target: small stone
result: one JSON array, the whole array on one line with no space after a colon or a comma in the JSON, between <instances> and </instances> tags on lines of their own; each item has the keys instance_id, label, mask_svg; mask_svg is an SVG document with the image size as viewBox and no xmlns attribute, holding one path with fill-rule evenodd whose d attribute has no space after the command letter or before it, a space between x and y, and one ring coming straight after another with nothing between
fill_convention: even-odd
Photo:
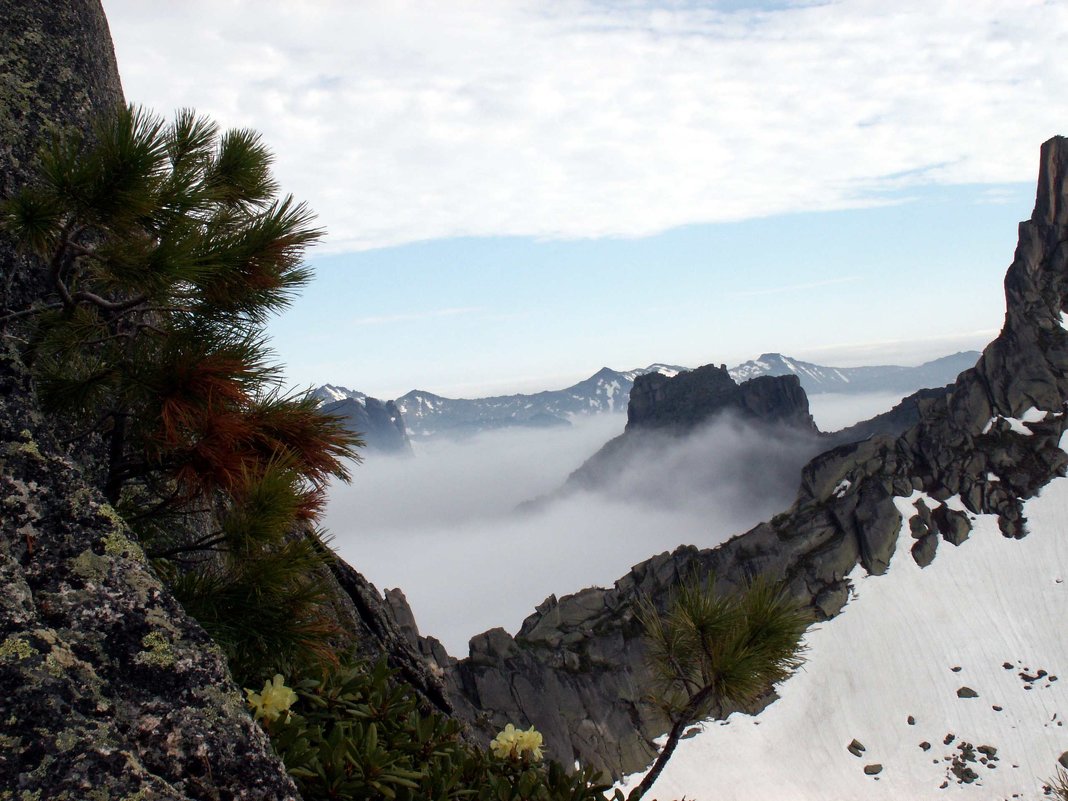
<instances>
[{"instance_id":1,"label":"small stone","mask_svg":"<svg viewBox=\"0 0 1068 801\"><path fill-rule=\"evenodd\" d=\"M869 764L864 767L864 773L867 775L873 776L878 774L882 772L883 766L878 763L873 764Z\"/></svg>"},{"instance_id":2,"label":"small stone","mask_svg":"<svg viewBox=\"0 0 1068 801\"><path fill-rule=\"evenodd\" d=\"M847 749L853 756L859 757L866 749L864 745L854 738L847 747Z\"/></svg>"},{"instance_id":3,"label":"small stone","mask_svg":"<svg viewBox=\"0 0 1068 801\"><path fill-rule=\"evenodd\" d=\"M909 726L915 725L915 720L914 716L910 715L907 718L907 722Z\"/></svg>"},{"instance_id":4,"label":"small stone","mask_svg":"<svg viewBox=\"0 0 1068 801\"><path fill-rule=\"evenodd\" d=\"M955 735L951 733L947 733L943 741L944 745L948 745L955 740Z\"/></svg>"},{"instance_id":5,"label":"small stone","mask_svg":"<svg viewBox=\"0 0 1068 801\"><path fill-rule=\"evenodd\" d=\"M971 688L966 686L961 686L957 691L957 696L960 698L975 698L979 697L978 693Z\"/></svg>"},{"instance_id":6,"label":"small stone","mask_svg":"<svg viewBox=\"0 0 1068 801\"><path fill-rule=\"evenodd\" d=\"M924 741L919 744L919 747L925 752L931 749L931 745L928 741Z\"/></svg>"},{"instance_id":7,"label":"small stone","mask_svg":"<svg viewBox=\"0 0 1068 801\"><path fill-rule=\"evenodd\" d=\"M1003 711L1003 707L1002 707L998 705L993 705L992 708L994 711L999 712Z\"/></svg>"},{"instance_id":8,"label":"small stone","mask_svg":"<svg viewBox=\"0 0 1068 801\"><path fill-rule=\"evenodd\" d=\"M1058 762L1063 768L1068 769L1068 751L1064 751L1058 758Z\"/></svg>"},{"instance_id":9,"label":"small stone","mask_svg":"<svg viewBox=\"0 0 1068 801\"><path fill-rule=\"evenodd\" d=\"M959 672L963 669L962 668L961 666L955 666L951 668L952 673L953 672Z\"/></svg>"},{"instance_id":10,"label":"small stone","mask_svg":"<svg viewBox=\"0 0 1068 801\"><path fill-rule=\"evenodd\" d=\"M1002 666L1005 670L1012 670L1014 667L1011 663L1007 662L1004 662Z\"/></svg>"}]
</instances>

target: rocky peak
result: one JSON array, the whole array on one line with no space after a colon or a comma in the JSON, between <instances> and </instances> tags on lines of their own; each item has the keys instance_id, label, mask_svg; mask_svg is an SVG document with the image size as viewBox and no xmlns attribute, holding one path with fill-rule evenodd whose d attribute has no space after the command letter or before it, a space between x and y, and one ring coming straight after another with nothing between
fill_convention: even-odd
<instances>
[{"instance_id":1,"label":"rocky peak","mask_svg":"<svg viewBox=\"0 0 1068 801\"><path fill-rule=\"evenodd\" d=\"M666 429L682 434L724 412L732 412L744 419L770 424L784 424L813 432L817 430L809 412L808 399L796 376L762 376L737 385L726 369L711 364L670 377L655 372L637 377L629 398L627 431L643 429Z\"/></svg>"},{"instance_id":2,"label":"rocky peak","mask_svg":"<svg viewBox=\"0 0 1068 801\"><path fill-rule=\"evenodd\" d=\"M368 450L384 453L401 454L410 454L412 449L401 412L394 401L384 401L368 396L360 398L350 397L322 404L321 410L343 419L346 429L360 435Z\"/></svg>"}]
</instances>

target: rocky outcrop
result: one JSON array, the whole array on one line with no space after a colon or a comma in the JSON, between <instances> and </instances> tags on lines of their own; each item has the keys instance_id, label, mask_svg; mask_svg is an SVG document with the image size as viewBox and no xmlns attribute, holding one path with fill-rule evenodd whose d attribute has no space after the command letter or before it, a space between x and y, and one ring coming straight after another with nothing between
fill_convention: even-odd
<instances>
[{"instance_id":1,"label":"rocky outcrop","mask_svg":"<svg viewBox=\"0 0 1068 801\"><path fill-rule=\"evenodd\" d=\"M818 442L819 433L809 412L808 399L796 376L760 377L736 384L725 368L708 365L670 377L655 372L637 377L630 394L627 425L624 433L612 439L570 475L562 488L555 493L523 504L521 510L535 509L552 499L580 489L593 490L611 489L615 479L629 470L655 470L681 438L690 435L715 421L724 421L767 436L752 437L754 448L745 457L735 454L734 458L765 464L772 462L787 482L785 491L792 492L798 468L813 454L826 447ZM785 437L795 445L810 435L811 447L779 447ZM742 475L748 467L739 463L737 473ZM717 453L708 453L709 460L717 459Z\"/></svg>"},{"instance_id":2,"label":"rocky outcrop","mask_svg":"<svg viewBox=\"0 0 1068 801\"><path fill-rule=\"evenodd\" d=\"M630 393L627 430L665 430L678 434L685 433L721 414L732 413L744 420L754 420L766 424L781 424L800 430L818 432L809 412L807 397L796 376L760 377L737 385L725 368L708 365L669 378L655 372L637 378Z\"/></svg>"},{"instance_id":3,"label":"rocky outcrop","mask_svg":"<svg viewBox=\"0 0 1068 801\"><path fill-rule=\"evenodd\" d=\"M367 397L362 400L348 398L324 404L321 408L323 412L339 417L349 431L359 434L368 450L387 454L412 454L411 445L402 416L394 401L383 402L377 398Z\"/></svg>"},{"instance_id":4,"label":"rocky outcrop","mask_svg":"<svg viewBox=\"0 0 1068 801\"><path fill-rule=\"evenodd\" d=\"M0 0L0 19L4 20L0 45L0 197L7 197L32 174L39 147L55 134L71 130L85 130L96 113L124 102L107 23L98 0L56 3ZM6 241L0 238L0 311L21 308L36 295L41 285L38 271Z\"/></svg>"},{"instance_id":5,"label":"rocky outcrop","mask_svg":"<svg viewBox=\"0 0 1068 801\"><path fill-rule=\"evenodd\" d=\"M888 411L826 435L826 441L830 447L865 440L877 435L895 437L919 423L923 418L926 410L949 393L953 385L939 388L922 389L904 398Z\"/></svg>"},{"instance_id":6,"label":"rocky outcrop","mask_svg":"<svg viewBox=\"0 0 1068 801\"><path fill-rule=\"evenodd\" d=\"M848 600L850 573L858 564L871 575L884 572L892 558L914 558L922 565L937 557L938 543L961 544L968 536L969 519L946 501L955 496L969 511L996 514L1006 537L1026 536L1020 503L1068 466L1068 457L1058 446L1068 423L1068 334L1062 321L1068 298L1068 139L1056 137L1042 146L1038 195L1033 218L1020 224L1018 248L1005 280L1007 307L1004 328L975 365L945 391L922 395L900 413L918 418L901 434L866 433L863 441L844 444L818 456L805 467L797 500L788 511L709 551L685 547L639 564L609 589L592 588L562 599L550 598L529 617L515 637L497 629L472 639L470 657L444 665L453 702L474 722L490 729L510 722L543 730L551 755L565 764L576 758L616 776L646 767L653 755L651 740L666 729L647 695L651 687L632 605L642 595L661 604L679 576L695 571L716 575L721 586L734 587L756 573L782 577L793 594L810 605L818 620L835 616ZM901 519L893 499L922 489L933 500L934 508L917 508L909 522L917 542L910 554L894 554ZM636 420L655 420L656 393L664 387L653 378L637 396ZM708 393L728 388L714 371L708 371Z\"/></svg>"},{"instance_id":7,"label":"rocky outcrop","mask_svg":"<svg viewBox=\"0 0 1068 801\"><path fill-rule=\"evenodd\" d=\"M18 360L8 352L0 356L0 491L4 521L0 534L0 571L4 587L0 606L0 785L21 797L60 799L151 797L165 799L292 799L297 793L259 726L253 723L229 674L222 654L162 586L116 513L83 481L78 470L57 451L41 418L32 412L32 389Z\"/></svg>"}]
</instances>

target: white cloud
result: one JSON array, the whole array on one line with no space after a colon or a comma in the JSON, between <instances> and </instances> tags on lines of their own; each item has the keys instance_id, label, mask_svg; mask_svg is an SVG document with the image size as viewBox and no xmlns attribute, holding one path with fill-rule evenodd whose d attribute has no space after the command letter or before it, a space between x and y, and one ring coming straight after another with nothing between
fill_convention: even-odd
<instances>
[{"instance_id":1,"label":"white cloud","mask_svg":"<svg viewBox=\"0 0 1068 801\"><path fill-rule=\"evenodd\" d=\"M127 96L162 111L191 105L225 123L258 128L276 153L281 184L317 209L330 233L328 248L342 250L461 235L524 235L566 237L649 234L682 224L881 203L885 192L928 183L1033 181L1037 145L1063 125L1063 88L1068 78L1062 43L1068 27L1068 6L1036 0L846 1L729 13L687 4L517 3L266 1L147 3L137 0L105 0Z\"/></svg>"}]
</instances>

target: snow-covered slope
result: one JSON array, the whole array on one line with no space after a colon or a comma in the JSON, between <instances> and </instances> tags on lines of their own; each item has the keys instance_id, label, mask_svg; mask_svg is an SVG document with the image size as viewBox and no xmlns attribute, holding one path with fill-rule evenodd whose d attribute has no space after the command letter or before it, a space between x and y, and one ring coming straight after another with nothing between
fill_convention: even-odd
<instances>
[{"instance_id":1,"label":"snow-covered slope","mask_svg":"<svg viewBox=\"0 0 1068 801\"><path fill-rule=\"evenodd\" d=\"M858 567L851 576L855 592L842 613L808 633L808 664L779 688L780 697L756 717L736 713L726 721L707 724L698 735L683 741L648 797L727 801L845 801L855 799L1037 799L1068 743L1068 640L1063 632L1068 610L1068 480L1059 477L1024 505L1030 534L1019 541L1002 536L995 515L974 515L971 537L957 547L942 541L935 561L922 569L908 555L913 542L907 522L920 498L932 509L939 503L919 493L894 500L903 516L896 552L884 576L866 576ZM864 749L857 757L848 748L855 739ZM955 496L945 501L952 509L965 509Z\"/></svg>"},{"instance_id":2,"label":"snow-covered slope","mask_svg":"<svg viewBox=\"0 0 1068 801\"><path fill-rule=\"evenodd\" d=\"M318 398L324 403L336 402L341 400L352 399L364 404L367 397L364 393L341 386L326 384L315 389L312 393L313 396Z\"/></svg>"}]
</instances>

